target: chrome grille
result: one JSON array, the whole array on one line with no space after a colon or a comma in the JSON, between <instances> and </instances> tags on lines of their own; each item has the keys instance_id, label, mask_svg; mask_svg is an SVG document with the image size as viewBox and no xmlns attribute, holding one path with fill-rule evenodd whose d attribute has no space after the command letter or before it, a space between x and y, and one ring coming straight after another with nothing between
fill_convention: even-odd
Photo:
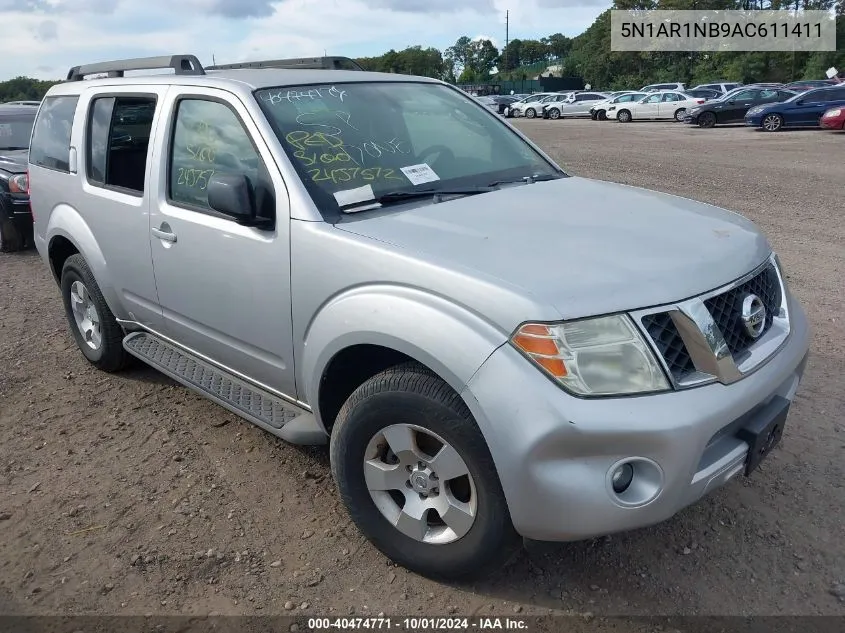
<instances>
[{"instance_id":1,"label":"chrome grille","mask_svg":"<svg viewBox=\"0 0 845 633\"><path fill-rule=\"evenodd\" d=\"M632 314L641 324L676 388L686 388L716 380L729 384L755 368L784 341L789 331L788 311L784 311L784 287L773 255L768 262L745 277L714 291L664 307L638 311ZM755 339L748 334L742 320L742 303L749 294L757 295L766 308L766 316L762 333Z\"/></svg>"},{"instance_id":2,"label":"chrome grille","mask_svg":"<svg viewBox=\"0 0 845 633\"><path fill-rule=\"evenodd\" d=\"M738 362L754 341L746 332L741 319L742 303L745 296L752 294L759 296L766 308L766 319L762 334L771 327L774 316L778 313L781 303L781 289L774 266L770 264L764 270L748 281L726 292L707 299L704 303L721 331L727 345Z\"/></svg>"}]
</instances>

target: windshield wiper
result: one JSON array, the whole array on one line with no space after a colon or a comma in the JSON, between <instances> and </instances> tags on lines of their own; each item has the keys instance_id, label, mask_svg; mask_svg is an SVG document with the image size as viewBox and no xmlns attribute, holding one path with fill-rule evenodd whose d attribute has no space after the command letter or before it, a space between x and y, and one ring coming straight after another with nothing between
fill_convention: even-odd
<instances>
[{"instance_id":1,"label":"windshield wiper","mask_svg":"<svg viewBox=\"0 0 845 633\"><path fill-rule=\"evenodd\" d=\"M403 202L415 199L433 197L433 203L442 202L442 196L461 195L474 195L494 191L495 187L475 187L444 189L430 189L411 191L397 191L384 194L370 200L356 202L340 206L340 211L349 211L366 210L399 202Z\"/></svg>"},{"instance_id":2,"label":"windshield wiper","mask_svg":"<svg viewBox=\"0 0 845 633\"><path fill-rule=\"evenodd\" d=\"M554 180L562 177L561 175L553 174L544 174L540 175L525 176L517 179L495 181L489 184L489 187L494 188L504 184L514 184L518 183L531 184L535 182Z\"/></svg>"}]
</instances>

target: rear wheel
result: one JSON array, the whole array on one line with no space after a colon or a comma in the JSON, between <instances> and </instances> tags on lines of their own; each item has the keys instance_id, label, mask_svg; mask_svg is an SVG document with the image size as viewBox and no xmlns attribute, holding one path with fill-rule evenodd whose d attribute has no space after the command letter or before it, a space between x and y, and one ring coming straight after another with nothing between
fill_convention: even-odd
<instances>
[{"instance_id":1,"label":"rear wheel","mask_svg":"<svg viewBox=\"0 0 845 633\"><path fill-rule=\"evenodd\" d=\"M624 123L630 122L632 118L631 113L627 110L622 110L618 111L617 118L618 121Z\"/></svg>"},{"instance_id":2,"label":"rear wheel","mask_svg":"<svg viewBox=\"0 0 845 633\"><path fill-rule=\"evenodd\" d=\"M23 237L21 233L13 220L3 217L0 221L0 252L13 252L20 251L23 247Z\"/></svg>"},{"instance_id":3,"label":"rear wheel","mask_svg":"<svg viewBox=\"0 0 845 633\"><path fill-rule=\"evenodd\" d=\"M698 126L702 128L711 128L715 126L716 122L716 115L712 112L704 112L698 115L697 122Z\"/></svg>"},{"instance_id":4,"label":"rear wheel","mask_svg":"<svg viewBox=\"0 0 845 633\"><path fill-rule=\"evenodd\" d=\"M778 114L773 113L765 116L762 121L762 128L769 132L773 132L781 130L783 126L783 117Z\"/></svg>"},{"instance_id":5,"label":"rear wheel","mask_svg":"<svg viewBox=\"0 0 845 633\"><path fill-rule=\"evenodd\" d=\"M124 333L107 304L89 267L82 255L77 254L69 257L64 264L61 276L61 290L67 318L74 338L80 350L90 363L99 369L108 372L117 372L128 364L129 356L122 346Z\"/></svg>"},{"instance_id":6,"label":"rear wheel","mask_svg":"<svg viewBox=\"0 0 845 633\"><path fill-rule=\"evenodd\" d=\"M686 115L686 109L684 108L679 108L679 109L675 111L674 116L675 120L682 123Z\"/></svg>"},{"instance_id":7,"label":"rear wheel","mask_svg":"<svg viewBox=\"0 0 845 633\"><path fill-rule=\"evenodd\" d=\"M362 533L387 557L413 571L430 577L453 578L483 575L505 564L518 551L521 541L513 527L493 460L481 433L464 402L445 382L421 365L411 362L383 371L365 382L351 395L339 413L332 433L330 451L332 471L347 511Z\"/></svg>"},{"instance_id":8,"label":"rear wheel","mask_svg":"<svg viewBox=\"0 0 845 633\"><path fill-rule=\"evenodd\" d=\"M528 108L525 113L525 117L528 118L535 118L536 116L536 110L533 108Z\"/></svg>"}]
</instances>

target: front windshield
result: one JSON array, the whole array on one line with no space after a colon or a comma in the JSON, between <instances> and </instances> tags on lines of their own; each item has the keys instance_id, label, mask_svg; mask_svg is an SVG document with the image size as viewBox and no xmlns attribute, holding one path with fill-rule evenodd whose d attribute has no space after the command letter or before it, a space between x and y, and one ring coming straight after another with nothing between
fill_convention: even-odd
<instances>
[{"instance_id":1,"label":"front windshield","mask_svg":"<svg viewBox=\"0 0 845 633\"><path fill-rule=\"evenodd\" d=\"M34 122L35 114L23 114L5 115L0 112L0 150L21 149L27 149L29 146L32 129Z\"/></svg>"},{"instance_id":2,"label":"front windshield","mask_svg":"<svg viewBox=\"0 0 845 633\"><path fill-rule=\"evenodd\" d=\"M390 81L298 86L257 90L256 96L285 150L320 210L333 216L350 196L371 192L370 200L401 192L478 187L487 187L496 182L533 177L547 178L565 175L521 138L493 112L453 88L435 83Z\"/></svg>"}]
</instances>

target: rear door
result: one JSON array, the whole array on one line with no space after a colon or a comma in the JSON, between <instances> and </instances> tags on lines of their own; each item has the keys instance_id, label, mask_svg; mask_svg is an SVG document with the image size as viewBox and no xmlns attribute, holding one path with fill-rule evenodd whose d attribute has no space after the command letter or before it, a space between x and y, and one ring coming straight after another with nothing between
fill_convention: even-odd
<instances>
[{"instance_id":1,"label":"rear door","mask_svg":"<svg viewBox=\"0 0 845 633\"><path fill-rule=\"evenodd\" d=\"M82 212L102 252L110 282L127 314L121 316L153 330L161 329L162 317L155 286L149 240L149 212L154 189L150 176L151 142L160 119L158 115L167 87L154 85L136 86L115 86L86 90L81 95L79 112L84 113L75 145L77 149L79 176L74 186L81 188L80 204L84 205Z\"/></svg>"}]
</instances>

